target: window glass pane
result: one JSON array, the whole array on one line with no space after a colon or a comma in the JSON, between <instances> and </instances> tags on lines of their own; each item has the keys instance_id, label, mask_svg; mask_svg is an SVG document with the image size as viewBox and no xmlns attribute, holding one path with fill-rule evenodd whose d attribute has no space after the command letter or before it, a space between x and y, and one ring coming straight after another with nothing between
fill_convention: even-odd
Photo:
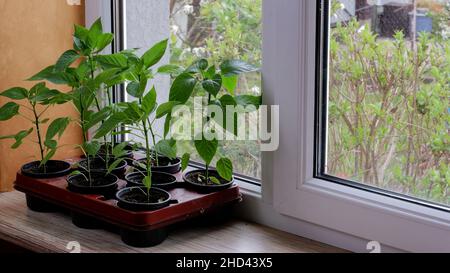
<instances>
[{"instance_id":1,"label":"window glass pane","mask_svg":"<svg viewBox=\"0 0 450 273\"><path fill-rule=\"evenodd\" d=\"M227 59L239 59L260 67L261 63L261 50L262 38L261 19L262 5L261 0L170 0L171 56L171 62L186 67L199 58L205 58L212 62L218 63ZM235 172L251 177L260 178L261 174L260 154L258 141L234 141L225 143L220 152L233 160ZM261 73L253 73L242 76L239 81L236 93L261 95ZM179 153L192 152L194 160L198 160L190 142L178 144Z\"/></svg>"},{"instance_id":2,"label":"window glass pane","mask_svg":"<svg viewBox=\"0 0 450 273\"><path fill-rule=\"evenodd\" d=\"M327 142L325 170L326 174L446 205L450 205L450 170L449 166L450 154L450 110L449 106L450 86L450 1L442 0L405 0L401 1L333 0L331 6L329 54Z\"/></svg>"}]
</instances>

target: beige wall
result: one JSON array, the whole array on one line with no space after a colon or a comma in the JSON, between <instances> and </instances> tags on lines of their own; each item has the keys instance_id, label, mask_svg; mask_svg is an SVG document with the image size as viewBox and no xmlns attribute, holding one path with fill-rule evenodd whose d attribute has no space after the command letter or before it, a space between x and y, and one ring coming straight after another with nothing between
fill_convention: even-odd
<instances>
[{"instance_id":1,"label":"beige wall","mask_svg":"<svg viewBox=\"0 0 450 273\"><path fill-rule=\"evenodd\" d=\"M69 6L65 0L0 0L0 91L16 86L31 87L33 83L23 81L47 66L53 64L64 51L72 47L72 35L73 24L84 24L84 5L78 6ZM38 158L38 149L35 145L27 143L17 150L10 150L12 141L0 141L0 191L8 191L13 189L15 174L22 164ZM14 134L21 130L30 128L31 124L23 118L18 117L9 121L0 123L0 135L7 135ZM69 144L80 143L81 133L75 125L71 125L60 142L60 144ZM76 114L71 105L69 104L54 108L46 115L51 118L68 115L75 116ZM56 158L61 159L75 155L80 153L72 145L58 151ZM7 102L7 98L0 98L0 106ZM58 86L59 90L64 91L68 90Z\"/></svg>"}]
</instances>

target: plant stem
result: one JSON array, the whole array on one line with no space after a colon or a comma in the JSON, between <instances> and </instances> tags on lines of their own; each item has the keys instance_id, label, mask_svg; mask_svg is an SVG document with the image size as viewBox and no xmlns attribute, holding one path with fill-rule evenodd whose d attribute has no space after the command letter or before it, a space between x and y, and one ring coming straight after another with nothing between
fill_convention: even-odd
<instances>
[{"instance_id":1,"label":"plant stem","mask_svg":"<svg viewBox=\"0 0 450 273\"><path fill-rule=\"evenodd\" d=\"M35 123L38 140L40 151L41 159L41 163L44 159L44 149L41 136L40 130L39 115L37 114L36 107L35 103L32 103L34 118L35 116ZM42 167L44 167L44 173L46 173L46 164Z\"/></svg>"},{"instance_id":2,"label":"plant stem","mask_svg":"<svg viewBox=\"0 0 450 273\"><path fill-rule=\"evenodd\" d=\"M149 177L151 182L151 159L149 143L149 137L147 125L147 120L145 119L142 120L143 129L145 137L146 153L147 173L147 177ZM150 195L151 183L149 187L147 187L147 194L148 202L150 202ZM142 100L140 98L139 103L142 104Z\"/></svg>"},{"instance_id":3,"label":"plant stem","mask_svg":"<svg viewBox=\"0 0 450 273\"><path fill-rule=\"evenodd\" d=\"M156 140L154 132L151 125L149 127L149 128L151 135L153 143L153 147L155 148L156 146ZM154 148L154 154L156 162L156 166L159 166L159 157L158 152ZM149 122L150 125L151 123Z\"/></svg>"},{"instance_id":4,"label":"plant stem","mask_svg":"<svg viewBox=\"0 0 450 273\"><path fill-rule=\"evenodd\" d=\"M95 77L95 73L94 75L95 69L94 62L94 58L91 53L88 57L89 64L91 65L91 79L93 80ZM96 107L98 112L100 112L102 110L96 94L94 94L95 107ZM105 160L106 168L107 170L109 167L109 152L107 151ZM105 143L106 147L107 150L108 150L108 144L107 146L108 139L105 135L103 138L103 142ZM104 123L103 119L102 121L102 125Z\"/></svg>"},{"instance_id":5,"label":"plant stem","mask_svg":"<svg viewBox=\"0 0 450 273\"><path fill-rule=\"evenodd\" d=\"M82 132L83 138L83 142L86 143L87 143L88 139L86 133L84 113L84 107L82 102L81 93L80 94L80 105L81 111L80 115ZM92 186L92 181L90 165L90 156L87 152L86 154L87 160L87 169L89 178L89 182L91 188Z\"/></svg>"},{"instance_id":6,"label":"plant stem","mask_svg":"<svg viewBox=\"0 0 450 273\"><path fill-rule=\"evenodd\" d=\"M209 179L209 165L207 164L205 164L206 174L206 183L208 183ZM208 103L207 105L208 107L211 102L211 97L212 99L210 92L208 95ZM208 114L207 119L207 124L210 120L210 118Z\"/></svg>"}]
</instances>

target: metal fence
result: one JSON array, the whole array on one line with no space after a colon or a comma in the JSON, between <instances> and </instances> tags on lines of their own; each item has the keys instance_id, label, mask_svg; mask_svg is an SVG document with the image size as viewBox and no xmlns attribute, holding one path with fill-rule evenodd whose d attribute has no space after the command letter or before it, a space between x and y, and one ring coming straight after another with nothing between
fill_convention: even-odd
<instances>
[{"instance_id":1,"label":"metal fence","mask_svg":"<svg viewBox=\"0 0 450 273\"><path fill-rule=\"evenodd\" d=\"M346 9L339 10L332 18L332 24L339 23L337 22L345 23L355 18L360 22L369 25L374 32L378 33L380 37L391 38L398 31L402 31L406 37L412 38L413 22L413 18L414 6L411 1L410 3L398 2L392 2L381 5L370 5L367 0L357 0L354 2L355 8L353 13ZM433 23L431 18L428 17L427 12L420 9L416 10L416 32L422 31L431 32Z\"/></svg>"}]
</instances>

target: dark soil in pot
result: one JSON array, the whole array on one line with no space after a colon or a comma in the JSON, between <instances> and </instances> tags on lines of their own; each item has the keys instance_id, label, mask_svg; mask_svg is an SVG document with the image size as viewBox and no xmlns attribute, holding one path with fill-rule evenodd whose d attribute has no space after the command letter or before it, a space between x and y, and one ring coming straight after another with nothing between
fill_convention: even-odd
<instances>
[{"instance_id":1,"label":"dark soil in pot","mask_svg":"<svg viewBox=\"0 0 450 273\"><path fill-rule=\"evenodd\" d=\"M46 165L41 167L39 161L30 162L22 166L21 169L22 174L29 177L46 179L44 178L53 178L65 176L71 172L71 164L67 162L63 161L55 160L49 160Z\"/></svg>"},{"instance_id":2,"label":"dark soil in pot","mask_svg":"<svg viewBox=\"0 0 450 273\"><path fill-rule=\"evenodd\" d=\"M105 196L106 198L113 197L117 189L118 185L118 177L112 174L107 174L104 172L91 172L91 180L90 182L85 179L90 177L87 173L74 175L67 177L68 186L68 190L76 193L85 194L96 194Z\"/></svg>"},{"instance_id":3,"label":"dark soil in pot","mask_svg":"<svg viewBox=\"0 0 450 273\"><path fill-rule=\"evenodd\" d=\"M90 158L90 167L91 171L98 172L107 172L107 170L106 163L104 159L100 157ZM122 160L118 166L111 173L121 178L123 178L125 174L128 164L126 160ZM88 169L88 159L84 159L78 162L79 166L84 170ZM110 163L111 165L115 160L116 159L112 159L111 158Z\"/></svg>"},{"instance_id":4,"label":"dark soil in pot","mask_svg":"<svg viewBox=\"0 0 450 273\"><path fill-rule=\"evenodd\" d=\"M116 198L119 202L118 201L118 206L124 209L134 211L150 211L160 209L168 206L172 203L171 196L167 191L161 189L155 188L151 188L150 192L148 197L146 193L148 191L144 188L140 187L131 187L129 188L125 188L121 190L116 194Z\"/></svg>"},{"instance_id":5,"label":"dark soil in pot","mask_svg":"<svg viewBox=\"0 0 450 273\"><path fill-rule=\"evenodd\" d=\"M159 158L158 156L158 161L159 165L157 167L157 163L155 159L152 162L152 171L156 172L160 172L174 174L179 173L181 169L181 159L179 158L172 159L172 160L166 157L160 156ZM146 165L146 158L138 160L138 162L143 164ZM145 171L145 169L141 167L136 164L133 165L141 171Z\"/></svg>"},{"instance_id":6,"label":"dark soil in pot","mask_svg":"<svg viewBox=\"0 0 450 273\"><path fill-rule=\"evenodd\" d=\"M197 191L206 193L211 192L215 192L223 190L228 188L232 186L234 182L234 177L230 182L224 179L214 170L209 170L209 175L214 177L219 180L220 184L216 184L211 181L206 181L205 176L206 178L206 170L194 170L184 174L183 177L184 181L190 185L194 189Z\"/></svg>"},{"instance_id":7,"label":"dark soil in pot","mask_svg":"<svg viewBox=\"0 0 450 273\"><path fill-rule=\"evenodd\" d=\"M168 173L154 172L152 172L152 186L162 189L170 189L174 188L177 182L177 178L173 175ZM125 179L127 182L127 186L130 187L139 186L137 187L142 187L143 185L142 181L145 177L143 173L139 172L136 172L126 175Z\"/></svg>"}]
</instances>

